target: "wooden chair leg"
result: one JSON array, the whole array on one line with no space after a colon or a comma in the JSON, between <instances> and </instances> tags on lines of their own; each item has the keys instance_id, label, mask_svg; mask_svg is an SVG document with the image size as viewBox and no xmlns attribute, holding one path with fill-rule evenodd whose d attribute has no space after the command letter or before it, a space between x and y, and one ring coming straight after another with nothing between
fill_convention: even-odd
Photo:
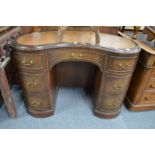
<instances>
[{"instance_id":1,"label":"wooden chair leg","mask_svg":"<svg viewBox=\"0 0 155 155\"><path fill-rule=\"evenodd\" d=\"M16 109L13 99L9 84L6 76L4 68L0 68L0 89L5 103L7 107L9 113L11 117L12 118L16 118Z\"/></svg>"}]
</instances>

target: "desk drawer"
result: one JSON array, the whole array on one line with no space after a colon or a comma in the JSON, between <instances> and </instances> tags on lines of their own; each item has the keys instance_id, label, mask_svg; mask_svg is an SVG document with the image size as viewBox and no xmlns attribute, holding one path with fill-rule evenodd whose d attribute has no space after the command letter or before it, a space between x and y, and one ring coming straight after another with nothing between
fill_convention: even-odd
<instances>
[{"instance_id":1,"label":"desk drawer","mask_svg":"<svg viewBox=\"0 0 155 155\"><path fill-rule=\"evenodd\" d=\"M122 102L123 96L122 95L118 95L116 96L107 96L109 97L105 96L102 96L99 101L98 103L99 103L97 107L97 109L102 110L100 111L108 110L112 110L119 109L123 101Z\"/></svg>"},{"instance_id":2,"label":"desk drawer","mask_svg":"<svg viewBox=\"0 0 155 155\"><path fill-rule=\"evenodd\" d=\"M119 77L115 77L110 75L106 75L103 86L103 88L101 88L101 90L103 93L104 94L112 95L116 95L124 93L127 89L129 83L130 77L131 76Z\"/></svg>"},{"instance_id":3,"label":"desk drawer","mask_svg":"<svg viewBox=\"0 0 155 155\"><path fill-rule=\"evenodd\" d=\"M130 57L120 57L110 56L108 66L108 71L121 72L128 72L133 70L136 62L137 62L137 61L136 57L128 58Z\"/></svg>"},{"instance_id":4,"label":"desk drawer","mask_svg":"<svg viewBox=\"0 0 155 155\"><path fill-rule=\"evenodd\" d=\"M28 92L32 92L36 93L41 92L45 92L49 90L50 83L48 79L48 73L47 75L45 71L45 73L37 74L31 74L20 72L21 79L22 85L24 89L24 91Z\"/></svg>"},{"instance_id":5,"label":"desk drawer","mask_svg":"<svg viewBox=\"0 0 155 155\"><path fill-rule=\"evenodd\" d=\"M76 49L74 52L74 50L72 51L62 51L52 52L50 53L50 57L51 61L50 62L52 63L52 67L55 63L61 62L67 60L73 60L73 61L75 60L91 62L100 66L103 66L104 60L104 55L102 54L98 54L97 52L97 55L94 51L94 53L90 52L91 53L87 52L80 52L78 51L77 53Z\"/></svg>"},{"instance_id":6,"label":"desk drawer","mask_svg":"<svg viewBox=\"0 0 155 155\"><path fill-rule=\"evenodd\" d=\"M20 68L29 69L43 69L45 66L45 58L44 54L16 54L15 58L18 64L19 69Z\"/></svg>"},{"instance_id":7,"label":"desk drawer","mask_svg":"<svg viewBox=\"0 0 155 155\"><path fill-rule=\"evenodd\" d=\"M29 95L31 94L27 94L26 97L27 105L28 109L35 110L48 110L54 107L52 101L50 94L46 94L42 93L43 94L36 94L38 95L34 94L36 95L33 94Z\"/></svg>"},{"instance_id":8,"label":"desk drawer","mask_svg":"<svg viewBox=\"0 0 155 155\"><path fill-rule=\"evenodd\" d=\"M155 104L155 92L152 92L144 91L144 93L140 101L140 104Z\"/></svg>"}]
</instances>

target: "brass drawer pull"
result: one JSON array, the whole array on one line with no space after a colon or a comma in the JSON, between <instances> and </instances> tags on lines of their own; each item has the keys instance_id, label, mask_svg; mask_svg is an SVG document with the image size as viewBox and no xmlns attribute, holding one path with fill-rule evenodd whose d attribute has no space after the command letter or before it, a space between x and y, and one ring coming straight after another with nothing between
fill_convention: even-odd
<instances>
[{"instance_id":1,"label":"brass drawer pull","mask_svg":"<svg viewBox=\"0 0 155 155\"><path fill-rule=\"evenodd\" d=\"M118 66L120 68L125 69L131 66L129 64L125 64L119 63Z\"/></svg>"},{"instance_id":2,"label":"brass drawer pull","mask_svg":"<svg viewBox=\"0 0 155 155\"><path fill-rule=\"evenodd\" d=\"M35 106L39 106L40 104L40 102L38 101L32 101L32 105Z\"/></svg>"},{"instance_id":3,"label":"brass drawer pull","mask_svg":"<svg viewBox=\"0 0 155 155\"><path fill-rule=\"evenodd\" d=\"M113 105L111 104L109 104L108 103L107 108L109 108Z\"/></svg>"},{"instance_id":4,"label":"brass drawer pull","mask_svg":"<svg viewBox=\"0 0 155 155\"><path fill-rule=\"evenodd\" d=\"M82 54L81 53L78 55L74 53L71 53L72 58L77 58L82 57Z\"/></svg>"},{"instance_id":5,"label":"brass drawer pull","mask_svg":"<svg viewBox=\"0 0 155 155\"><path fill-rule=\"evenodd\" d=\"M120 85L114 84L113 88L117 90L121 89L123 87Z\"/></svg>"},{"instance_id":6,"label":"brass drawer pull","mask_svg":"<svg viewBox=\"0 0 155 155\"><path fill-rule=\"evenodd\" d=\"M24 60L23 59L22 64L29 66L33 64L34 64L33 60L28 61Z\"/></svg>"},{"instance_id":7,"label":"brass drawer pull","mask_svg":"<svg viewBox=\"0 0 155 155\"><path fill-rule=\"evenodd\" d=\"M109 103L108 105L107 103L107 108L115 108L119 106L115 103L113 104Z\"/></svg>"},{"instance_id":8,"label":"brass drawer pull","mask_svg":"<svg viewBox=\"0 0 155 155\"><path fill-rule=\"evenodd\" d=\"M33 87L34 87L38 84L35 82L28 82L28 86Z\"/></svg>"}]
</instances>

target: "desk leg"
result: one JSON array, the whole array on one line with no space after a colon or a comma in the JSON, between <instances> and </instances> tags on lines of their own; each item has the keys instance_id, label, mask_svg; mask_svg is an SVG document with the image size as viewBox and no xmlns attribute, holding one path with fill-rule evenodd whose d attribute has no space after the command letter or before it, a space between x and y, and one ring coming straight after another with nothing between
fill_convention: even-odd
<instances>
[{"instance_id":1,"label":"desk leg","mask_svg":"<svg viewBox=\"0 0 155 155\"><path fill-rule=\"evenodd\" d=\"M16 110L12 95L9 85L5 72L6 71L2 68L0 68L0 89L5 103L7 107L9 113L11 117L12 118L16 118Z\"/></svg>"},{"instance_id":2,"label":"desk leg","mask_svg":"<svg viewBox=\"0 0 155 155\"><path fill-rule=\"evenodd\" d=\"M108 94L108 95L104 93L105 89L105 86L107 82L107 73L101 72L100 71L98 75L97 73L96 88L95 86L96 90L94 91L96 91L95 95L96 100L94 100L94 115L95 115L101 118L105 118L110 119L115 117L119 114L121 110L121 106L123 101L124 94L114 95ZM110 80L109 78L108 80Z\"/></svg>"}]
</instances>

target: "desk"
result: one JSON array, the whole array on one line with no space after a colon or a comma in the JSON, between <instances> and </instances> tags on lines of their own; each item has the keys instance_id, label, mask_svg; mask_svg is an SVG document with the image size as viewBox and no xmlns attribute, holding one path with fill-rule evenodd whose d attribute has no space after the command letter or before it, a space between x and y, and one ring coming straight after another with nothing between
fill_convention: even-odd
<instances>
[{"instance_id":1,"label":"desk","mask_svg":"<svg viewBox=\"0 0 155 155\"><path fill-rule=\"evenodd\" d=\"M105 118L112 118L116 116L120 113L123 101L130 82L131 77L137 61L140 49L136 44L126 39L117 36L105 34L99 34L98 39L96 39L96 33L92 32L69 31L65 31L61 40L57 40L58 36L58 32L54 31L50 31L46 32L34 32L17 38L12 44L12 45L15 50L15 59L17 63L22 85L24 91L25 101L28 113L36 117L46 117L54 114L57 91L59 86L73 86L86 88L92 97L94 115Z\"/></svg>"}]
</instances>

